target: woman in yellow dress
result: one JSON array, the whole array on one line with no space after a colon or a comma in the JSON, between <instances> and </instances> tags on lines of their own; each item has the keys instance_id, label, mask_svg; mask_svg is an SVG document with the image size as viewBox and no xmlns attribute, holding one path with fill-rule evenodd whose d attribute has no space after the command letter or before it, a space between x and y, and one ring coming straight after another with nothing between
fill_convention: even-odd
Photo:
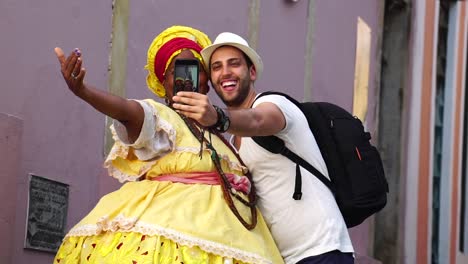
<instances>
[{"instance_id":1,"label":"woman in yellow dress","mask_svg":"<svg viewBox=\"0 0 468 264\"><path fill-rule=\"evenodd\" d=\"M181 116L170 108L173 91L174 59L196 58L201 62L200 50L212 42L204 33L192 28L183 26L172 26L161 33L154 39L148 50L146 70L148 70L147 83L150 90L166 101L167 106L151 99L141 100L129 100L101 91L83 82L86 71L82 66L81 50L75 49L67 58L59 47L55 49L64 79L72 92L102 113L114 119L111 129L115 143L104 164L110 175L125 183L120 189L104 196L92 211L69 231L55 257L54 263L127 263L132 264L155 263L284 263L262 217L255 207L255 192L246 168L224 138L211 129L199 127L196 123ZM199 93L206 94L209 89L207 75L200 62Z\"/></svg>"}]
</instances>

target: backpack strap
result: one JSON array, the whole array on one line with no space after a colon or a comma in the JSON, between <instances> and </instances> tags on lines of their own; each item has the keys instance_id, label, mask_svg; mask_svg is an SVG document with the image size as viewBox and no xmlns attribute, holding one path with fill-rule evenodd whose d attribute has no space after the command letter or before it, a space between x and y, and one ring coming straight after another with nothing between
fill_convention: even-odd
<instances>
[{"instance_id":1,"label":"backpack strap","mask_svg":"<svg viewBox=\"0 0 468 264\"><path fill-rule=\"evenodd\" d=\"M300 200L302 196L301 188L302 186L302 177L299 166L304 168L314 175L334 193L335 193L335 190L330 180L329 180L318 170L312 165L286 147L283 140L273 135L269 136L255 136L251 138L259 145L269 151L275 154L280 154L286 157L290 160L296 163L296 167L295 190L293 195L293 199ZM268 91L270 92L265 92L259 95L255 100L263 96L270 95L280 95L285 97L293 103L302 111L301 103L300 103L289 95L279 92Z\"/></svg>"},{"instance_id":2,"label":"backpack strap","mask_svg":"<svg viewBox=\"0 0 468 264\"><path fill-rule=\"evenodd\" d=\"M313 174L329 188L333 191L333 187L330 180L329 180L319 171L312 165L290 150L286 147L285 146L284 150L285 151L279 154L281 154L297 164L298 165L304 168Z\"/></svg>"}]
</instances>

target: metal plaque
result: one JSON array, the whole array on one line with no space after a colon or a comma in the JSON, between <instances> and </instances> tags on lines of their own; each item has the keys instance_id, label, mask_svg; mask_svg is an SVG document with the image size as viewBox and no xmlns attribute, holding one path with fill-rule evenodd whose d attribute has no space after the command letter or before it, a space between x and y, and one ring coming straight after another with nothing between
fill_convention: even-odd
<instances>
[{"instance_id":1,"label":"metal plaque","mask_svg":"<svg viewBox=\"0 0 468 264\"><path fill-rule=\"evenodd\" d=\"M29 181L27 224L25 243L25 248L33 249L52 252L57 252L65 235L65 231L68 207L69 189L69 185L30 174Z\"/></svg>"}]
</instances>

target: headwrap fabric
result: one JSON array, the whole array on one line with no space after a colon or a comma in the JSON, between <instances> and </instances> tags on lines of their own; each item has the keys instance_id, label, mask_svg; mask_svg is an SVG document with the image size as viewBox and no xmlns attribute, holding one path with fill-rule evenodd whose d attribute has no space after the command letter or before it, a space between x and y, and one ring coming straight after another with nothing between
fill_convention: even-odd
<instances>
[{"instance_id":1,"label":"headwrap fabric","mask_svg":"<svg viewBox=\"0 0 468 264\"><path fill-rule=\"evenodd\" d=\"M166 94L165 89L162 83L164 82L164 73L174 57L178 55L184 49L189 49L200 62L203 67L204 65L200 52L201 49L211 44L211 41L206 34L196 29L190 27L176 25L178 26L171 26L159 34L153 41L149 47L147 54L147 64L144 68L148 70L147 83L149 89L158 96L163 98ZM171 40L183 38L190 41ZM159 54L160 50L164 53ZM168 46L164 47L168 42ZM166 47L171 47L170 50ZM164 59L159 60L160 57Z\"/></svg>"}]
</instances>

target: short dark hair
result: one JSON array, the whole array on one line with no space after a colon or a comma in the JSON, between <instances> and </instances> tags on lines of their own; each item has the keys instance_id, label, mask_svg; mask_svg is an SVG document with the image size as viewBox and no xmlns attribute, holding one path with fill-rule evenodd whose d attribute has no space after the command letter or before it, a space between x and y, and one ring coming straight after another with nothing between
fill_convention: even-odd
<instances>
[{"instance_id":1,"label":"short dark hair","mask_svg":"<svg viewBox=\"0 0 468 264\"><path fill-rule=\"evenodd\" d=\"M242 53L246 61L248 68L250 68L253 64L251 59L243 52Z\"/></svg>"}]
</instances>

